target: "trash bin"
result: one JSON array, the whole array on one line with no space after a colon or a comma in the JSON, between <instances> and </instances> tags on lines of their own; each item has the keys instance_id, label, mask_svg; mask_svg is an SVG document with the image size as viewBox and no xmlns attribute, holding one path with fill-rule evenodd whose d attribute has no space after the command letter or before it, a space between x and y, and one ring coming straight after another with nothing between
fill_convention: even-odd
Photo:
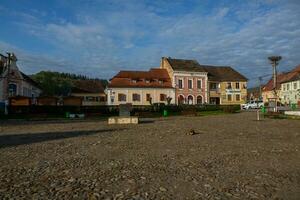
<instances>
[{"instance_id":1,"label":"trash bin","mask_svg":"<svg viewBox=\"0 0 300 200\"><path fill-rule=\"evenodd\" d=\"M167 110L163 110L163 116L166 117L168 116L168 111Z\"/></svg>"},{"instance_id":2,"label":"trash bin","mask_svg":"<svg viewBox=\"0 0 300 200\"><path fill-rule=\"evenodd\" d=\"M297 107L295 103L294 102L291 106L291 108L292 110L296 110Z\"/></svg>"},{"instance_id":3,"label":"trash bin","mask_svg":"<svg viewBox=\"0 0 300 200\"><path fill-rule=\"evenodd\" d=\"M70 116L70 112L66 112L65 115L66 118L69 118Z\"/></svg>"},{"instance_id":4,"label":"trash bin","mask_svg":"<svg viewBox=\"0 0 300 200\"><path fill-rule=\"evenodd\" d=\"M264 106L262 106L261 111L264 115L266 112L266 107Z\"/></svg>"}]
</instances>

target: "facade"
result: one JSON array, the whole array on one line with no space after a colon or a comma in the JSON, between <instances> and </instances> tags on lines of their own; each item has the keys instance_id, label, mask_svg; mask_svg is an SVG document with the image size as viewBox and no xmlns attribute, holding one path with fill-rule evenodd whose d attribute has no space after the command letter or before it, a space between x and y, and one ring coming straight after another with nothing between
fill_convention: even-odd
<instances>
[{"instance_id":1,"label":"facade","mask_svg":"<svg viewBox=\"0 0 300 200\"><path fill-rule=\"evenodd\" d=\"M275 89L274 87L273 78L269 80L262 90L262 95L264 103L276 100L282 103L288 103L291 101L295 101L295 93L294 89L292 89L294 86L294 81L297 82L297 77L299 76L300 72L300 65L289 72L281 73L277 75L277 84Z\"/></svg>"},{"instance_id":2,"label":"facade","mask_svg":"<svg viewBox=\"0 0 300 200\"><path fill-rule=\"evenodd\" d=\"M106 95L104 91L104 88L100 80L77 80L79 81L75 81L74 86L72 89L71 96L77 97L81 97L82 99L82 105L85 106L91 106L106 105L107 101Z\"/></svg>"},{"instance_id":3,"label":"facade","mask_svg":"<svg viewBox=\"0 0 300 200\"><path fill-rule=\"evenodd\" d=\"M288 78L285 81L281 82L281 91L280 95L281 101L282 103L291 105L292 104L296 104L300 105L300 65L297 67L288 74L290 74Z\"/></svg>"},{"instance_id":4,"label":"facade","mask_svg":"<svg viewBox=\"0 0 300 200\"><path fill-rule=\"evenodd\" d=\"M29 77L23 73L19 70L16 64L17 60L16 56L14 54L10 54L10 57L5 57L7 56L0 55L0 102L4 102L9 99L7 98L19 96L32 98L32 103L34 103L34 99L39 96L42 91L39 87L36 82L35 82Z\"/></svg>"},{"instance_id":5,"label":"facade","mask_svg":"<svg viewBox=\"0 0 300 200\"><path fill-rule=\"evenodd\" d=\"M205 103L229 105L234 104L240 104L245 103L247 96L247 78L242 75L231 67L223 66L212 66L199 64L196 60L192 60L176 59L163 57L161 61L161 68L166 69L171 77L172 85L175 88L176 104L201 104Z\"/></svg>"},{"instance_id":6,"label":"facade","mask_svg":"<svg viewBox=\"0 0 300 200\"><path fill-rule=\"evenodd\" d=\"M161 64L160 68L167 70L168 73L171 79L172 87L175 88L175 103L178 104L190 104L190 105L208 103L208 98L207 81L208 83L207 71L195 60L175 59L168 57L162 57Z\"/></svg>"},{"instance_id":7,"label":"facade","mask_svg":"<svg viewBox=\"0 0 300 200\"><path fill-rule=\"evenodd\" d=\"M154 68L149 71L121 71L115 76L111 79L109 84L106 90L107 96L107 105L117 105L129 103L133 105L149 105L154 103L175 104L175 91L172 87L171 80L166 70L164 69L154 69Z\"/></svg>"},{"instance_id":8,"label":"facade","mask_svg":"<svg viewBox=\"0 0 300 200\"><path fill-rule=\"evenodd\" d=\"M208 73L208 80L209 102L210 104L231 105L244 104L247 100L247 78L232 68L227 66L203 66Z\"/></svg>"}]
</instances>

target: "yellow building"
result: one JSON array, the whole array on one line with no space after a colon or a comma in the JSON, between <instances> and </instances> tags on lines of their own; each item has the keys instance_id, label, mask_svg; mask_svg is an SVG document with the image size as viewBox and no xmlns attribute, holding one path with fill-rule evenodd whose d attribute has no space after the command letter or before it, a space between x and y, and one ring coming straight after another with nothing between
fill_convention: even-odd
<instances>
[{"instance_id":1,"label":"yellow building","mask_svg":"<svg viewBox=\"0 0 300 200\"><path fill-rule=\"evenodd\" d=\"M247 78L232 68L231 67L209 66L205 66L205 68L208 72L209 102L210 104L233 105L242 104L246 102L247 98Z\"/></svg>"}]
</instances>

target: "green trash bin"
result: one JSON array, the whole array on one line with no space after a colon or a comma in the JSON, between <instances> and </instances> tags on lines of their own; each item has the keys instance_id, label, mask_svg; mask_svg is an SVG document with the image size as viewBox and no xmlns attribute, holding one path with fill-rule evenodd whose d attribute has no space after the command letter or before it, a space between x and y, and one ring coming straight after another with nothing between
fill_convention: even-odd
<instances>
[{"instance_id":1,"label":"green trash bin","mask_svg":"<svg viewBox=\"0 0 300 200\"><path fill-rule=\"evenodd\" d=\"M261 111L264 115L266 112L266 107L264 106L262 106Z\"/></svg>"},{"instance_id":2,"label":"green trash bin","mask_svg":"<svg viewBox=\"0 0 300 200\"><path fill-rule=\"evenodd\" d=\"M166 117L168 116L168 111L166 110L163 111L163 116Z\"/></svg>"},{"instance_id":3,"label":"green trash bin","mask_svg":"<svg viewBox=\"0 0 300 200\"><path fill-rule=\"evenodd\" d=\"M65 115L66 118L69 118L70 114L70 112L66 112Z\"/></svg>"},{"instance_id":4,"label":"green trash bin","mask_svg":"<svg viewBox=\"0 0 300 200\"><path fill-rule=\"evenodd\" d=\"M291 107L292 110L296 110L297 107L296 104L292 104Z\"/></svg>"}]
</instances>

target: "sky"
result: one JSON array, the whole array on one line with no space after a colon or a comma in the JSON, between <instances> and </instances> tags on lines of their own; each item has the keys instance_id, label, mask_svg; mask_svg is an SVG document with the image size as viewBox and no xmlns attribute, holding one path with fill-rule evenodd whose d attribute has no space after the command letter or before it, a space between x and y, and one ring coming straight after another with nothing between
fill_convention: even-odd
<instances>
[{"instance_id":1,"label":"sky","mask_svg":"<svg viewBox=\"0 0 300 200\"><path fill-rule=\"evenodd\" d=\"M267 57L273 55L279 55L283 57L278 67L278 71L286 71L290 70L300 63L300 0L177 0L53 0L0 0L0 53L14 52L18 58L18 66L24 73L31 74L46 70L82 74L94 78L102 78L109 79L121 70L147 70L152 67L158 67L162 56L167 57L186 59L195 59L201 64L227 66L231 66L247 77L251 86L258 84L258 77L264 75L264 82L268 79L272 69Z\"/></svg>"}]
</instances>

